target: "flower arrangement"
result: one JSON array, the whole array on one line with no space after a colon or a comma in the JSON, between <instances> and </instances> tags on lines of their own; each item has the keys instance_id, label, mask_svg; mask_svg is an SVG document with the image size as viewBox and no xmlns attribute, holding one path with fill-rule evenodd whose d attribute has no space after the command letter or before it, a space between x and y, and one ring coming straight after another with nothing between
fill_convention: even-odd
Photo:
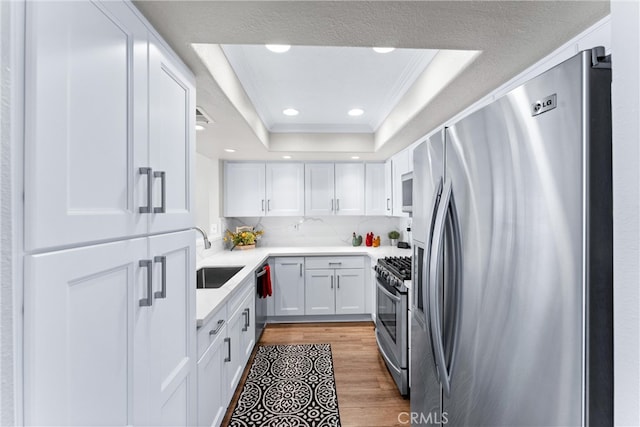
<instances>
[{"instance_id":1,"label":"flower arrangement","mask_svg":"<svg viewBox=\"0 0 640 427\"><path fill-rule=\"evenodd\" d=\"M256 241L260 236L264 234L264 230L254 230L250 227L238 227L235 233L227 229L225 234L224 241L227 242L231 242L233 245L232 249L237 246L239 247L248 246L255 246Z\"/></svg>"}]
</instances>

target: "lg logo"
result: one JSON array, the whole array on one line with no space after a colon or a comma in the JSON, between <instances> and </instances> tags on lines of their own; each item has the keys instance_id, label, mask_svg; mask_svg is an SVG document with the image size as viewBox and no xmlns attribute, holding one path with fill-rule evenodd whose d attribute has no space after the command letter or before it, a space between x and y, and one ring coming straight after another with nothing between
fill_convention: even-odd
<instances>
[{"instance_id":1,"label":"lg logo","mask_svg":"<svg viewBox=\"0 0 640 427\"><path fill-rule=\"evenodd\" d=\"M556 93L547 97L532 104L532 117L537 115L556 108Z\"/></svg>"}]
</instances>

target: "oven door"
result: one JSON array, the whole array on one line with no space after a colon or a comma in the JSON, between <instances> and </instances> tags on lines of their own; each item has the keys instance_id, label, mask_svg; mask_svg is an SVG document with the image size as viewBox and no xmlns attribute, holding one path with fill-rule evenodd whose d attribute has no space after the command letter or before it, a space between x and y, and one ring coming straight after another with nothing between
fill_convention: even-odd
<instances>
[{"instance_id":1,"label":"oven door","mask_svg":"<svg viewBox=\"0 0 640 427\"><path fill-rule=\"evenodd\" d=\"M378 346L390 369L397 371L407 368L408 360L407 309L407 294L399 292L398 290L385 284L378 279L377 285L376 335L378 342Z\"/></svg>"}]
</instances>

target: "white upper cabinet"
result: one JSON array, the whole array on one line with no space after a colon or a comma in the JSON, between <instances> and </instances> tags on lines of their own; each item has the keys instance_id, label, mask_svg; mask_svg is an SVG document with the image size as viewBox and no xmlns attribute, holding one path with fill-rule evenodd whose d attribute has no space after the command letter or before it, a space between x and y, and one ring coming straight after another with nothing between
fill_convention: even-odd
<instances>
[{"instance_id":1,"label":"white upper cabinet","mask_svg":"<svg viewBox=\"0 0 640 427\"><path fill-rule=\"evenodd\" d=\"M364 186L365 178L365 165L362 163L335 163L335 211L336 215L365 215L365 190Z\"/></svg>"},{"instance_id":2,"label":"white upper cabinet","mask_svg":"<svg viewBox=\"0 0 640 427\"><path fill-rule=\"evenodd\" d=\"M239 163L225 162L224 185L224 217L249 217L264 216L266 211L265 182L265 163Z\"/></svg>"},{"instance_id":3,"label":"white upper cabinet","mask_svg":"<svg viewBox=\"0 0 640 427\"><path fill-rule=\"evenodd\" d=\"M305 215L312 216L333 215L335 209L334 176L334 163L307 163L305 166Z\"/></svg>"},{"instance_id":4,"label":"white upper cabinet","mask_svg":"<svg viewBox=\"0 0 640 427\"><path fill-rule=\"evenodd\" d=\"M304 216L304 163L266 163L266 216Z\"/></svg>"},{"instance_id":5,"label":"white upper cabinet","mask_svg":"<svg viewBox=\"0 0 640 427\"><path fill-rule=\"evenodd\" d=\"M146 30L139 21L129 19L115 7L113 12L94 2L27 2L27 22L25 78L26 141L25 192L26 248L32 249L145 233L148 225L139 218L137 207L141 195L135 165L146 162L145 130L133 125L137 121L144 121L146 94Z\"/></svg>"},{"instance_id":6,"label":"white upper cabinet","mask_svg":"<svg viewBox=\"0 0 640 427\"><path fill-rule=\"evenodd\" d=\"M385 163L367 163L365 167L366 174L365 179L365 214L373 216L383 216L387 214L387 206L388 200L386 196L387 194L385 174Z\"/></svg>"},{"instance_id":7,"label":"white upper cabinet","mask_svg":"<svg viewBox=\"0 0 640 427\"><path fill-rule=\"evenodd\" d=\"M364 215L364 176L364 163L306 163L305 168L305 215Z\"/></svg>"},{"instance_id":8,"label":"white upper cabinet","mask_svg":"<svg viewBox=\"0 0 640 427\"><path fill-rule=\"evenodd\" d=\"M412 170L409 164L409 150L406 149L393 156L391 160L392 162L393 190L393 209L392 216L399 217L409 217L408 213L402 211L402 175Z\"/></svg>"},{"instance_id":9,"label":"white upper cabinet","mask_svg":"<svg viewBox=\"0 0 640 427\"><path fill-rule=\"evenodd\" d=\"M25 249L30 250L105 240L187 227L192 219L192 196L188 186L193 148L194 81L186 70L182 73L166 59L163 52L145 26L124 2L27 2L26 10L25 108L26 112L25 146ZM164 212L153 208L161 208L163 183L165 196ZM165 172L164 178L154 175L154 171Z\"/></svg>"},{"instance_id":10,"label":"white upper cabinet","mask_svg":"<svg viewBox=\"0 0 640 427\"><path fill-rule=\"evenodd\" d=\"M150 35L149 52L149 163L153 170L153 177L146 178L152 180L153 187L152 210L150 232L157 232L189 228L193 223L194 199L189 190L193 187L190 182L193 176L195 144L195 89L182 70L171 61L168 54L154 37Z\"/></svg>"},{"instance_id":11,"label":"white upper cabinet","mask_svg":"<svg viewBox=\"0 0 640 427\"><path fill-rule=\"evenodd\" d=\"M393 179L392 162L390 158L384 163L384 177L385 199L385 216L392 216L393 212Z\"/></svg>"}]
</instances>

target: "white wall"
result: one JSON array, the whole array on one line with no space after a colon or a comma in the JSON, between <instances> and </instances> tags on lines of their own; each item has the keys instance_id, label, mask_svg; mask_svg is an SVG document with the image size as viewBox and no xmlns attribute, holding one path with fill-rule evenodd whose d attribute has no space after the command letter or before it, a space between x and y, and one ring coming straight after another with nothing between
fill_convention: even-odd
<instances>
[{"instance_id":1,"label":"white wall","mask_svg":"<svg viewBox=\"0 0 640 427\"><path fill-rule=\"evenodd\" d=\"M250 226L266 231L258 245L295 247L308 246L340 246L351 245L353 232L363 237L363 246L368 231L381 236L381 245L389 246L388 232L392 230L401 231L400 219L391 217L353 216L336 217L332 216L324 217L275 217L253 218L227 218L225 227L233 232L237 226Z\"/></svg>"},{"instance_id":2,"label":"white wall","mask_svg":"<svg viewBox=\"0 0 640 427\"><path fill-rule=\"evenodd\" d=\"M196 153L195 184L195 223L209 234L210 239L215 239L220 236L220 191L219 184L220 180L219 175L220 169L218 160L209 158L199 153Z\"/></svg>"},{"instance_id":3,"label":"white wall","mask_svg":"<svg viewBox=\"0 0 640 427\"><path fill-rule=\"evenodd\" d=\"M614 256L614 393L615 397L614 418L616 425L640 426L640 285L640 148L640 4L635 1L616 1L611 3L613 80L612 85L613 119Z\"/></svg>"},{"instance_id":4,"label":"white wall","mask_svg":"<svg viewBox=\"0 0 640 427\"><path fill-rule=\"evenodd\" d=\"M19 2L0 2L0 198L0 378L0 425L13 425L21 423L21 368L22 364L21 339L22 320L20 310L22 298L22 290L21 229L22 208L21 202L22 174L23 80L24 4Z\"/></svg>"}]
</instances>

